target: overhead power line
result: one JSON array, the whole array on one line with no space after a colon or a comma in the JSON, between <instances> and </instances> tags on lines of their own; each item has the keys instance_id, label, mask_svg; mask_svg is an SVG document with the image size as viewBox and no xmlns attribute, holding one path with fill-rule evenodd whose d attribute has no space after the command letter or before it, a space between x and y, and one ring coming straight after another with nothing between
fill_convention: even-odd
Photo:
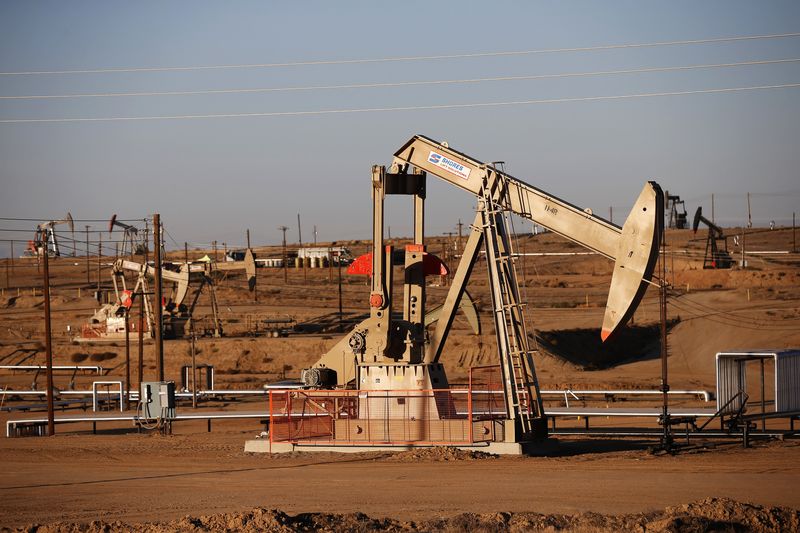
<instances>
[{"instance_id":1,"label":"overhead power line","mask_svg":"<svg viewBox=\"0 0 800 533\"><path fill-rule=\"evenodd\" d=\"M528 55L571 52L585 52L606 50L704 44L800 37L800 32L790 33L726 37L702 39L666 41L643 43L614 44L584 47L577 47L508 51L478 52L473 53L375 58L342 59L338 60L326 59L286 62L192 66L146 67L126 67L60 70L37 70L0 72L4 76L43 75L85 74L184 71L272 68L327 65L422 61Z\"/></svg>"},{"instance_id":2,"label":"overhead power line","mask_svg":"<svg viewBox=\"0 0 800 533\"><path fill-rule=\"evenodd\" d=\"M253 112L243 113L168 115L121 117L42 118L0 119L0 123L12 124L29 123L64 123L87 122L137 121L227 118L302 116L400 111L455 109L510 106L614 100L705 94L715 94L800 87L800 83L720 88L680 91L577 97L573 97L497 102L490 102L455 104L443 104L410 106L296 111Z\"/></svg>"},{"instance_id":3,"label":"overhead power line","mask_svg":"<svg viewBox=\"0 0 800 533\"><path fill-rule=\"evenodd\" d=\"M52 217L32 218L0 217L0 220L5 221L14 221L37 222L49 221ZM110 219L80 219L74 218L72 222L103 222L108 223ZM117 218L116 220L123 222L130 222L143 221L147 220L146 218L130 219L125 219Z\"/></svg>"},{"instance_id":4,"label":"overhead power line","mask_svg":"<svg viewBox=\"0 0 800 533\"><path fill-rule=\"evenodd\" d=\"M794 63L800 62L800 58L785 58L787 59L759 60L725 63L625 69L567 73L456 79L442 80L427 80L392 82L380 82L349 84L278 87L270 88L242 88L172 91L117 92L44 95L14 95L0 96L0 100L70 99L85 98L131 97L204 95L282 92L377 88L456 84L471 84L487 82L522 81L582 77L603 76L712 69L729 68L748 66Z\"/></svg>"}]
</instances>

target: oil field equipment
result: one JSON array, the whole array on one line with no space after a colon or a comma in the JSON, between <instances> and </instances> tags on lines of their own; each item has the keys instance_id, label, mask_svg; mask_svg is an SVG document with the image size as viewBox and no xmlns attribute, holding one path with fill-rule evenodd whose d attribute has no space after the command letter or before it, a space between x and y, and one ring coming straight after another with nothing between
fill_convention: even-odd
<instances>
[{"instance_id":1,"label":"oil field equipment","mask_svg":"<svg viewBox=\"0 0 800 533\"><path fill-rule=\"evenodd\" d=\"M247 249L244 260L217 263L202 261L183 263L163 263L161 271L162 281L171 284L171 295L163 301L164 338L176 338L185 336L192 328L193 313L203 289L207 286L212 312L212 324L205 333L218 337L223 333L216 297L214 272L246 271L249 291L254 290L256 281L255 257L251 249ZM116 301L102 306L82 328L80 337L74 339L79 342L93 342L107 340L119 340L125 337L124 316L126 309L130 309L136 296L149 293L148 280L154 277L155 266L122 259L117 259L111 269ZM149 339L155 329L154 316L149 298L144 298L147 327L146 334ZM126 273L135 273L136 281L132 289L127 288ZM186 303L190 290L194 290L191 299ZM129 324L132 332L134 324Z\"/></svg>"},{"instance_id":2,"label":"oil field equipment","mask_svg":"<svg viewBox=\"0 0 800 533\"><path fill-rule=\"evenodd\" d=\"M63 219L44 222L38 225L35 231L34 239L28 242L28 246L21 257L40 257L46 252L49 257L60 257L61 255L55 230L55 226L62 224L67 224L71 232L74 234L74 226L73 219L69 211Z\"/></svg>"},{"instance_id":3,"label":"oil field equipment","mask_svg":"<svg viewBox=\"0 0 800 533\"><path fill-rule=\"evenodd\" d=\"M313 260L316 259L320 261L329 261L336 265L340 263L343 265L349 265L354 259L349 249L341 246L333 246L329 247L300 247L297 252L297 258L304 259L309 258Z\"/></svg>"},{"instance_id":4,"label":"oil field equipment","mask_svg":"<svg viewBox=\"0 0 800 533\"><path fill-rule=\"evenodd\" d=\"M137 423L142 427L146 429L158 429L166 425L170 424L175 417L176 412L175 393L175 383L172 381L162 381L158 382L142 382L140 388L140 398L138 406Z\"/></svg>"},{"instance_id":5,"label":"oil field equipment","mask_svg":"<svg viewBox=\"0 0 800 533\"><path fill-rule=\"evenodd\" d=\"M348 391L332 391L330 399L308 399L315 407L337 405L335 435L349 435L352 440L366 439L383 430L387 419L403 414L409 422L398 439L388 435L381 440L446 440L447 426L432 437L427 420L460 423L465 416L454 406L443 364L439 360L472 271L481 251L485 250L502 386L502 419L497 421L499 431L483 427L505 443L525 443L547 436L547 427L523 310L508 223L510 213L526 218L615 262L601 333L603 341L609 340L624 326L643 297L655 266L664 219L664 197L656 182L647 182L622 228L519 180L489 164L485 164L426 137L414 136L396 152L390 169L379 165L372 168L373 240L370 269L371 285L368 301L370 315L302 374L306 386L357 389L357 396L336 397ZM463 254L432 334L426 330L426 275L440 275L445 265L427 251L424 242L424 205L428 172L476 196L477 210ZM407 195L413 197L414 243L405 246L402 315L392 314L392 246L384 246L384 200L387 195ZM408 434L423 435L420 439L408 438Z\"/></svg>"},{"instance_id":6,"label":"oil field equipment","mask_svg":"<svg viewBox=\"0 0 800 533\"><path fill-rule=\"evenodd\" d=\"M131 255L144 255L147 250L147 238L140 238L138 228L124 223L118 220L115 213L109 221L109 233L113 232L114 227L120 227L123 231L123 238L119 256Z\"/></svg>"},{"instance_id":7,"label":"oil field equipment","mask_svg":"<svg viewBox=\"0 0 800 533\"><path fill-rule=\"evenodd\" d=\"M727 248L727 238L724 234L722 229L706 218L702 214L702 207L700 206L696 211L693 222L693 232L696 234L701 222L709 227L703 263L703 269L726 269L731 267L733 260Z\"/></svg>"},{"instance_id":8,"label":"oil field equipment","mask_svg":"<svg viewBox=\"0 0 800 533\"><path fill-rule=\"evenodd\" d=\"M685 202L678 195L670 195L667 190L665 193L666 204L665 209L668 214L668 228L673 229L686 229L688 220L687 213L685 206Z\"/></svg>"}]
</instances>

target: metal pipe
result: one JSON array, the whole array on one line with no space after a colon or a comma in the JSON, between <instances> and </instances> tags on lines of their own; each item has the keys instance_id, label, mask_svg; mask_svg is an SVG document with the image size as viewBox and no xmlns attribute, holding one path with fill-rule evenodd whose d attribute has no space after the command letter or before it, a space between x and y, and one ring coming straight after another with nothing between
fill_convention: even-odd
<instances>
[{"instance_id":1,"label":"metal pipe","mask_svg":"<svg viewBox=\"0 0 800 533\"><path fill-rule=\"evenodd\" d=\"M581 390L567 389L565 390L540 390L540 394L545 395L553 395L562 396L569 394L583 396L595 395L618 396L653 395L660 395L664 393L660 390ZM714 400L715 395L711 391L701 390L669 390L668 395L680 395L703 396L703 401L708 402ZM499 392L497 391L487 390L483 391L479 390L473 390L472 392L477 394L481 393L490 394ZM456 390L452 390L452 394L462 394L466 391Z\"/></svg>"},{"instance_id":2,"label":"metal pipe","mask_svg":"<svg viewBox=\"0 0 800 533\"><path fill-rule=\"evenodd\" d=\"M119 390L119 398L120 412L124 411L123 405L124 407L123 397L125 393L123 389L123 383L120 381L96 381L92 383L92 402L93 412L96 412L98 407L97 398L97 385L103 385L107 386L114 385L118 386ZM107 391L107 396L109 392L111 391Z\"/></svg>"},{"instance_id":3,"label":"metal pipe","mask_svg":"<svg viewBox=\"0 0 800 533\"><path fill-rule=\"evenodd\" d=\"M574 397L594 395L630 396L639 395L659 395L664 394L659 390L540 390L540 394L563 397L566 393ZM296 385L266 385L259 389L218 389L214 388L196 391L198 396L212 396L219 395L234 396L238 395L249 396L265 395L269 390L289 390L302 389L304 385L298 384ZM681 395L702 396L705 402L714 400L714 395L711 391L697 390L670 390L669 395ZM8 396L40 396L46 394L46 391L0 389L0 391ZM60 396L69 396L91 395L91 390L73 390L71 391L60 391ZM485 390L472 390L472 394L495 394L499 391ZM184 393L176 392L176 397L183 397L190 398L193 393L189 392ZM451 394L467 394L468 390L450 390ZM129 394L133 400L138 396L138 390L130 390Z\"/></svg>"},{"instance_id":4,"label":"metal pipe","mask_svg":"<svg viewBox=\"0 0 800 533\"><path fill-rule=\"evenodd\" d=\"M571 389L567 391L555 390L542 390L541 393L551 395L562 395L566 392L573 393L579 395L612 395L616 396L631 395L660 395L664 393L660 390L573 390ZM667 391L669 395L684 395L703 396L704 402L712 401L715 395L711 391L699 390L671 390Z\"/></svg>"},{"instance_id":5,"label":"metal pipe","mask_svg":"<svg viewBox=\"0 0 800 533\"><path fill-rule=\"evenodd\" d=\"M98 374L102 374L104 370L102 366L72 365L57 365L53 366L51 365L52 370L93 370ZM11 370L36 370L38 371L47 369L47 365L0 365L0 369Z\"/></svg>"}]
</instances>

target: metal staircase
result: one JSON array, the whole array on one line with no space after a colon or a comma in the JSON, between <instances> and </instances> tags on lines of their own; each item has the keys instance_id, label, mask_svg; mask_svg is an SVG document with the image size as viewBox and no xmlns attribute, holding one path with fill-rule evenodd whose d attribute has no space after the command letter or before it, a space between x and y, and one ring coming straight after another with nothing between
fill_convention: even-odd
<instances>
[{"instance_id":1,"label":"metal staircase","mask_svg":"<svg viewBox=\"0 0 800 533\"><path fill-rule=\"evenodd\" d=\"M502 206L508 204L507 189L501 175L491 170L487 175L479 202L479 211L482 215L482 227L485 241L487 265L489 273L495 328L500 357L507 415L516 425L515 429L522 439L539 438L546 435L546 423L523 313L524 305L521 301L506 219L506 213Z\"/></svg>"}]
</instances>

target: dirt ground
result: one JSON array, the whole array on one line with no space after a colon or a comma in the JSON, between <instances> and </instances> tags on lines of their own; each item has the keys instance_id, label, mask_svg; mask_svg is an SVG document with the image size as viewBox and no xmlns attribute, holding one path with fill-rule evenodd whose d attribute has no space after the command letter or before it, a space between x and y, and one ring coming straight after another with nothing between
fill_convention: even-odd
<instances>
[{"instance_id":1,"label":"dirt ground","mask_svg":"<svg viewBox=\"0 0 800 533\"><path fill-rule=\"evenodd\" d=\"M544 457L476 457L466 454L405 452L396 458L387 453L254 455L242 452L242 442L251 432L233 429L207 434L184 426L181 434L168 437L153 435L64 435L54 438L3 439L0 443L4 472L0 486L0 515L4 526L14 527L55 522L80 523L99 521L135 524L221 514L244 517L254 509L277 509L286 513L363 513L373 518L390 518L404 522L451 518L465 512L480 514L504 512L573 515L588 512L616 515L644 513L714 497L767 506L800 508L798 453L800 441L765 443L746 450L736 443L699 446L675 456L649 454L646 442L560 439Z\"/></svg>"},{"instance_id":2,"label":"dirt ground","mask_svg":"<svg viewBox=\"0 0 800 533\"><path fill-rule=\"evenodd\" d=\"M54 438L0 439L0 526L15 528L52 523L41 531L69 531L73 524L94 524L86 531L159 530L491 530L570 529L608 531L623 529L672 530L797 530L799 442L761 441L746 451L736 442L699 442L675 456L648 453L652 440L563 438L548 443L539 457L476 457L452 453L391 457L386 454L245 455L242 443L262 431L258 422L216 422L210 434L203 421L177 424L174 435L139 434L124 425L110 426L93 436L87 426L60 425ZM669 376L672 389L715 390L714 355L721 350L800 347L800 256L796 254L748 255L748 269L702 270L705 235L675 230L668 233L669 329ZM517 265L538 347L537 370L542 389L657 389L660 375L657 294L650 289L627 332L611 346L600 345L599 332L612 264L597 256L525 256ZM334 269L290 270L287 285L280 269L259 269L257 303L242 278L232 275L220 281L217 292L226 337L199 339L197 361L215 366L216 388L251 389L285 378L295 378L338 340L338 272ZM54 364L102 365L106 379L123 379L126 355L123 344L81 345L71 343L66 328L78 329L99 305L91 296L97 282L96 258L90 258L89 283L83 257L52 261ZM44 364L41 281L35 264L16 260L0 302L0 365ZM496 363L484 265L476 266L469 289L482 311L482 334L473 336L464 320L458 318L442 358L451 383L465 383L469 367ZM343 275L342 292L345 317L353 319L367 309L368 290L363 277ZM280 338L246 336L250 321L290 316L305 331ZM791 230L753 230L747 237L748 251L791 250ZM520 238L518 250L526 253L581 251L577 246L547 234ZM179 369L191 360L188 340L165 342L165 375L179 382ZM0 371L0 388L43 390L44 374ZM97 376L60 372L55 379L57 389L86 389ZM429 302L442 302L447 289L442 280L429 278ZM144 347L144 379L154 379L156 366L152 344ZM264 407L255 401L203 405L209 408L249 409ZM428 247L434 253L448 257L453 244L437 238ZM5 407L42 402L2 397ZM195 316L210 315L205 293ZM366 252L369 242L348 243L356 254ZM133 387L137 384L135 343L131 351ZM101 275L102 289L111 289L106 267ZM20 415L1 411L0 423ZM276 249L261 249L259 258L277 254ZM210 251L196 250L189 255L199 257ZM730 246L736 260L740 249Z\"/></svg>"}]
</instances>

